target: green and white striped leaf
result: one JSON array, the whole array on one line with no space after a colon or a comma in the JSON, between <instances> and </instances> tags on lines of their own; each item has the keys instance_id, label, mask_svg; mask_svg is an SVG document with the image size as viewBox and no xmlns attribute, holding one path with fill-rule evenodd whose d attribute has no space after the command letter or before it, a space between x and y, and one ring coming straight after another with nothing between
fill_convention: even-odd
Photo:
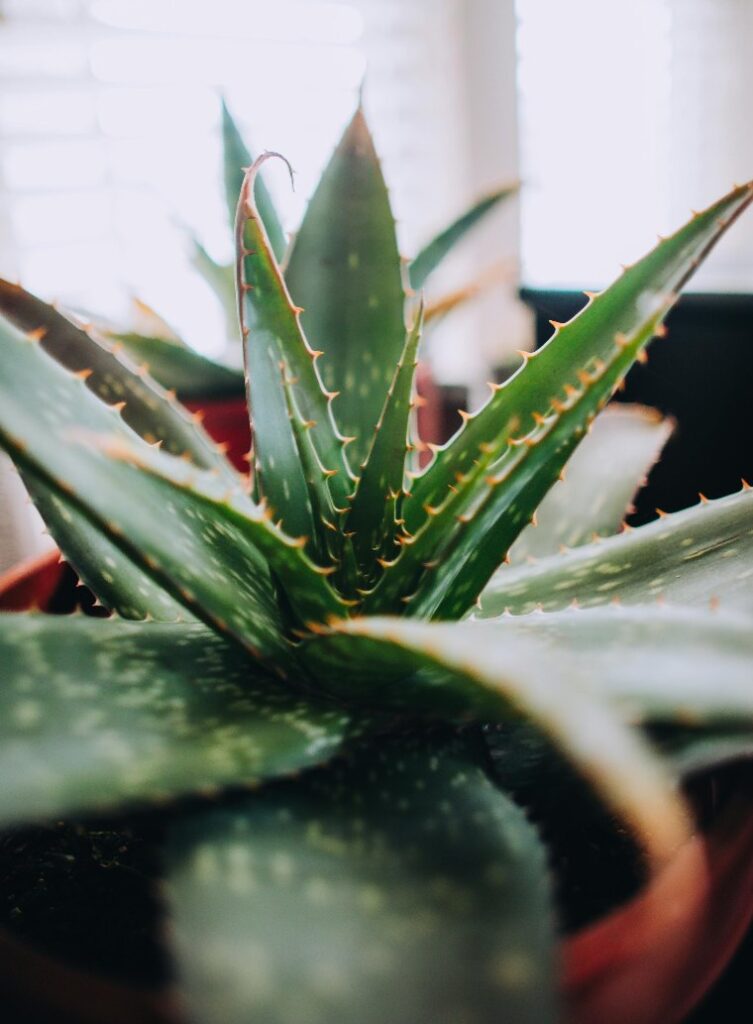
<instances>
[{"instance_id":1,"label":"green and white striped leaf","mask_svg":"<svg viewBox=\"0 0 753 1024\"><path fill-rule=\"evenodd\" d=\"M670 858L685 834L687 820L670 779L635 729L630 728L614 703L582 681L578 662L548 651L545 644L509 633L502 642L495 630L478 623L433 624L395 618L370 617L335 624L309 644L304 653L322 691L352 703L439 720L505 723L523 716L549 737L602 797L607 806L636 833L654 863Z\"/></svg>"},{"instance_id":2,"label":"green and white striped leaf","mask_svg":"<svg viewBox=\"0 0 753 1024\"><path fill-rule=\"evenodd\" d=\"M349 451L354 467L364 461L404 344L404 300L401 265L388 194L366 120L359 107L324 172L293 243L285 276L294 302L303 308L302 325L313 347L323 352L320 369L327 390L338 393L333 405L337 422L345 435L355 438Z\"/></svg>"},{"instance_id":3,"label":"green and white striped leaf","mask_svg":"<svg viewBox=\"0 0 753 1024\"><path fill-rule=\"evenodd\" d=\"M168 898L177 952L179 983L190 1019L199 1024L246 1024L250 1019L272 1024L383 1024L398 1024L514 1021L518 1024L553 1024L559 1017L555 990L555 943L545 853L525 815L486 778L477 752L458 739L389 739L292 785L277 785L226 810L193 815L175 828L168 849Z\"/></svg>"},{"instance_id":4,"label":"green and white striped leaf","mask_svg":"<svg viewBox=\"0 0 753 1024\"><path fill-rule=\"evenodd\" d=\"M271 679L246 654L199 624L140 624L90 618L0 614L0 659L5 677L0 693L0 822L7 824L110 810L234 786L250 785L326 762L358 731L344 710L303 696Z\"/></svg>"},{"instance_id":5,"label":"green and white striped leaf","mask_svg":"<svg viewBox=\"0 0 753 1024\"><path fill-rule=\"evenodd\" d=\"M575 601L587 608L618 599L627 605L663 600L676 604L703 606L719 602L722 608L753 613L753 492L747 490L666 516L646 526L543 560L535 565L502 567L481 595L478 617L495 617L507 610L521 615L542 607L546 612L561 609Z\"/></svg>"},{"instance_id":6,"label":"green and white striped leaf","mask_svg":"<svg viewBox=\"0 0 753 1024\"><path fill-rule=\"evenodd\" d=\"M682 287L730 225L753 200L753 184L738 187L691 221L626 271L610 288L592 299L583 311L566 325L556 325L554 335L542 349L524 360L523 366L509 381L496 389L490 401L447 444L417 481L404 509L408 531L415 533L426 517L425 506L435 507L444 501L449 487L455 485L457 474L465 476L480 458L489 466L506 453L510 441L530 436L539 426L536 418L548 416L562 400L566 387L578 393L583 389L581 374L600 375L603 362L613 360L616 345L626 338L639 339L638 352L650 339Z\"/></svg>"},{"instance_id":7,"label":"green and white striped leaf","mask_svg":"<svg viewBox=\"0 0 753 1024\"><path fill-rule=\"evenodd\" d=\"M505 200L516 194L519 189L519 184L515 183L497 189L484 196L444 229L425 246L409 265L408 272L410 285L413 290L418 291L422 289L431 275L455 246L479 223L484 219Z\"/></svg>"},{"instance_id":8,"label":"green and white striped leaf","mask_svg":"<svg viewBox=\"0 0 753 1024\"><path fill-rule=\"evenodd\" d=\"M614 404L607 408L596 420L567 465L565 479L555 484L546 496L536 512L536 522L525 529L510 550L510 561L515 565L529 558L541 558L558 552L561 547L576 547L592 539L594 534L603 536L616 533L621 525L634 495L640 488L672 432L672 421L663 418L652 409Z\"/></svg>"}]
</instances>

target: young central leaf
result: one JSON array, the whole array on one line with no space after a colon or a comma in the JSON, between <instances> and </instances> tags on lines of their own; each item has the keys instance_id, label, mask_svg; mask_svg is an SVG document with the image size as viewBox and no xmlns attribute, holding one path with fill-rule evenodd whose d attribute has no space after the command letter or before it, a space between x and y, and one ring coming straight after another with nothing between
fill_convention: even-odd
<instances>
[{"instance_id":1,"label":"young central leaf","mask_svg":"<svg viewBox=\"0 0 753 1024\"><path fill-rule=\"evenodd\" d=\"M310 203L292 249L286 279L295 303L303 308L302 322L313 347L324 352L320 367L328 390L340 393L334 402L335 417L345 434L356 438L349 451L354 466L363 463L404 343L404 299L400 260L386 186L363 113L359 108L348 127Z\"/></svg>"}]
</instances>

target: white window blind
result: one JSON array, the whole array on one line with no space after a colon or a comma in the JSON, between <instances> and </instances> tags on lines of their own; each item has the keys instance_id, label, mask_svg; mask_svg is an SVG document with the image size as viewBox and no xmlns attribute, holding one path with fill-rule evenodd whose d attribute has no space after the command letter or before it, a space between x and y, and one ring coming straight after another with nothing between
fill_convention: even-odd
<instances>
[{"instance_id":1,"label":"white window blind","mask_svg":"<svg viewBox=\"0 0 753 1024\"><path fill-rule=\"evenodd\" d=\"M196 347L212 354L223 346L222 320L213 296L191 270L181 224L192 228L217 258L229 257L229 240L220 187L219 96L223 94L255 149L278 149L290 158L298 174L294 195L282 170L269 165L268 179L289 230L295 228L324 163L354 106L365 74L366 102L391 188L402 244L408 253L482 184L471 180L463 80L465 0L354 0L345 3L308 0L51 0L0 0L4 18L0 26L0 271L16 275L33 290L115 316L122 315L130 291L156 307Z\"/></svg>"},{"instance_id":2,"label":"white window blind","mask_svg":"<svg viewBox=\"0 0 753 1024\"><path fill-rule=\"evenodd\" d=\"M692 209L702 208L737 182L753 178L753 134L750 130L749 98L753 93L753 4L748 0L572 0L562 4L517 0L522 163L524 181L522 254L524 283L541 287L600 286L654 243L656 234L678 228ZM694 280L696 290L753 291L753 225L744 218Z\"/></svg>"}]
</instances>

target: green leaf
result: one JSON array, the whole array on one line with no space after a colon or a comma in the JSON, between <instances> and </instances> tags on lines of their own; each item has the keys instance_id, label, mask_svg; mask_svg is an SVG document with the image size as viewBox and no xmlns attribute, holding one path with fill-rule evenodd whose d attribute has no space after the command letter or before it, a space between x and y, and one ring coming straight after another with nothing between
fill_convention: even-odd
<instances>
[{"instance_id":1,"label":"green leaf","mask_svg":"<svg viewBox=\"0 0 753 1024\"><path fill-rule=\"evenodd\" d=\"M16 285L0 280L0 310L22 330L36 332L42 349L74 374L79 374L93 394L109 405L125 404L121 410L123 418L134 430L151 443L160 439L168 451L189 457L199 465L214 468L228 481L236 479L232 469L213 444L181 408L140 372L127 365L114 353L49 306ZM81 578L104 605L128 618L150 617L170 621L180 616L181 609L160 586L138 568L81 514L65 492L48 488L43 478L29 470L24 473L24 479L54 539ZM75 391L75 385L67 383L57 386Z\"/></svg>"},{"instance_id":2,"label":"green leaf","mask_svg":"<svg viewBox=\"0 0 753 1024\"><path fill-rule=\"evenodd\" d=\"M299 311L293 306L252 197L254 180L262 161L274 154L264 154L249 171L238 207L236 238L238 254L238 278L239 316L243 333L254 441L254 463L256 492L266 499L290 536L311 536L311 509L306 485L288 412L280 367L285 364L295 380L294 397L302 416L312 423L310 435L321 465L332 474L327 481L336 507L343 510L351 487L351 477L344 450L344 441L337 431L330 407L332 397L324 392L316 367L317 354L310 349L300 326Z\"/></svg>"},{"instance_id":3,"label":"green leaf","mask_svg":"<svg viewBox=\"0 0 753 1024\"><path fill-rule=\"evenodd\" d=\"M303 308L302 324L314 348L322 351L321 372L328 391L339 393L334 403L336 419L345 434L355 438L350 453L356 466L365 459L375 426L380 416L404 342L404 298L400 260L387 190L363 112L359 107L321 179L291 249L286 278L295 303Z\"/></svg>"},{"instance_id":4,"label":"green leaf","mask_svg":"<svg viewBox=\"0 0 753 1024\"><path fill-rule=\"evenodd\" d=\"M215 293L220 303L225 318L227 339L237 339L238 334L237 307L235 288L235 272L232 264L220 264L215 261L199 241L195 237L191 237L192 253L192 264ZM241 379L241 391L244 384Z\"/></svg>"},{"instance_id":5,"label":"green leaf","mask_svg":"<svg viewBox=\"0 0 753 1024\"><path fill-rule=\"evenodd\" d=\"M719 601L723 608L753 613L753 492L747 490L667 516L646 526L529 565L501 568L481 596L479 616L493 618L508 610L517 614L530 612L541 606L547 612L561 609L575 601L588 608L617 599L626 604L646 603L661 598L676 604L703 606Z\"/></svg>"},{"instance_id":6,"label":"green leaf","mask_svg":"<svg viewBox=\"0 0 753 1024\"><path fill-rule=\"evenodd\" d=\"M367 456L363 465L350 508L345 521L345 530L353 533L356 555L367 577L375 575L377 558L393 554L394 538L397 531L398 503L403 491L407 456L410 450L409 430L413 401L413 393L423 321L423 308L419 308L412 328L407 335L402 355L398 364Z\"/></svg>"},{"instance_id":7,"label":"green leaf","mask_svg":"<svg viewBox=\"0 0 753 1024\"><path fill-rule=\"evenodd\" d=\"M333 569L315 565L304 553L301 541L292 539L273 523L270 510L256 504L241 490L227 490L220 481L207 474L198 474L183 462L150 450L138 449L118 439L111 441L105 438L92 440L92 445L101 451L107 461L135 475L131 483L156 508L167 507L179 525L187 519L192 522L181 530L197 547L194 562L203 554L215 569L207 572L211 579L200 578L193 568L187 597L179 586L178 592L188 606L206 604L204 619L245 643L251 639L246 634L247 624L237 601L228 601L235 582L240 583L249 574L258 575L261 564L281 583L291 609L297 614L293 624L299 628L320 623L345 612L347 606L326 581ZM215 607L220 611L224 603L226 617L214 618ZM177 573L188 580L185 568L179 565ZM117 469L112 477L121 479ZM102 470L103 480L109 472Z\"/></svg>"},{"instance_id":8,"label":"green leaf","mask_svg":"<svg viewBox=\"0 0 753 1024\"><path fill-rule=\"evenodd\" d=\"M189 415L160 387L146 376L145 368L129 365L101 340L95 339L49 305L15 284L0 279L0 312L22 332L35 334L41 348L72 373L80 375L90 390L108 406L123 403L122 418L140 436L150 443L162 442L165 450L179 456L187 456L199 467L218 470L230 480L236 476L227 461ZM181 359L190 358L189 350L164 340L163 345L176 349Z\"/></svg>"},{"instance_id":9,"label":"green leaf","mask_svg":"<svg viewBox=\"0 0 753 1024\"><path fill-rule=\"evenodd\" d=\"M224 179L228 217L231 228L235 225L237 206L246 171L254 161L224 100L222 104L222 130ZM260 174L255 180L255 200L273 252L278 263L282 260L287 247L287 241L271 196Z\"/></svg>"},{"instance_id":10,"label":"green leaf","mask_svg":"<svg viewBox=\"0 0 753 1024\"><path fill-rule=\"evenodd\" d=\"M395 618L370 617L335 624L309 644L304 653L322 691L340 699L386 710L454 722L506 723L523 715L551 739L619 818L631 825L655 863L671 857L686 832L685 813L663 768L635 730L625 723L617 708L595 690L584 685L578 661L550 653L543 642L508 634L501 643L497 631L479 623L433 624ZM353 663L359 664L358 679L353 678Z\"/></svg>"},{"instance_id":11,"label":"green leaf","mask_svg":"<svg viewBox=\"0 0 753 1024\"><path fill-rule=\"evenodd\" d=\"M185 474L202 473L184 460L174 460L141 442L120 418L117 411L102 404L82 381L54 361L33 341L5 321L0 321L0 357L4 370L0 383L0 444L24 471L31 471L46 487L72 505L144 572L198 616L218 629L228 630L256 653L285 660L288 653L276 595L267 560L249 535L245 512L238 523L231 508L223 520L218 512L205 522L206 510L188 490L176 495L169 486L134 466L109 458L92 442L98 436L131 452L139 449L142 458L162 458L181 467ZM253 534L277 534L257 508L258 521L249 528ZM218 490L229 486L221 478L207 475ZM287 542L280 537L281 550Z\"/></svg>"},{"instance_id":12,"label":"green leaf","mask_svg":"<svg viewBox=\"0 0 753 1024\"><path fill-rule=\"evenodd\" d=\"M0 819L4 824L117 808L231 786L249 785L323 763L340 750L346 739L357 732L347 713L323 702L305 698L268 677L247 655L198 624L140 624L90 618L0 614L0 652L4 682L0 695Z\"/></svg>"},{"instance_id":13,"label":"green leaf","mask_svg":"<svg viewBox=\"0 0 753 1024\"><path fill-rule=\"evenodd\" d=\"M409 279L411 288L416 291L422 289L429 277L448 254L468 233L475 225L481 221L502 202L518 192L520 184L514 183L497 189L484 196L442 231L426 245L409 265Z\"/></svg>"},{"instance_id":14,"label":"green leaf","mask_svg":"<svg viewBox=\"0 0 753 1024\"><path fill-rule=\"evenodd\" d=\"M426 519L426 507L440 506L459 475L467 475L480 458L488 466L504 455L511 440L532 436L538 428L537 417L544 417L560 403L566 387L578 392L582 389L581 374L599 375L603 361L613 361L616 350L626 337L639 339L641 347L651 339L650 329L662 319L680 290L730 224L740 215L753 199L753 185L740 186L690 222L631 267L607 290L591 299L586 308L567 325L557 325L552 339L532 357L525 358L523 366L505 385L495 387L492 398L438 454L434 461L417 481L404 507L407 529L414 534Z\"/></svg>"},{"instance_id":15,"label":"green leaf","mask_svg":"<svg viewBox=\"0 0 753 1024\"><path fill-rule=\"evenodd\" d=\"M276 785L230 809L195 815L175 827L168 850L168 896L176 945L179 982L191 1019L200 1024L242 1024L253 1019L271 1024L383 1024L514 1021L518 1024L544 1024L558 1020L554 960L555 942L544 851L522 812L492 785L479 765L479 755L461 740L397 739L361 751L345 764L312 774L293 785Z\"/></svg>"},{"instance_id":16,"label":"green leaf","mask_svg":"<svg viewBox=\"0 0 753 1024\"><path fill-rule=\"evenodd\" d=\"M108 335L116 344L122 346L130 357L147 365L150 376L161 385L177 393L181 400L220 398L242 396L244 392L244 380L242 372L216 362L189 348L161 338L144 336L132 332L124 333L115 332Z\"/></svg>"},{"instance_id":17,"label":"green leaf","mask_svg":"<svg viewBox=\"0 0 753 1024\"><path fill-rule=\"evenodd\" d=\"M506 617L476 625L489 630L489 641L501 649L515 639L533 640L549 648L553 657L563 657L577 666L580 679L619 709L625 717L639 724L673 724L753 726L753 634L750 617L737 614L667 606L605 607L587 609L573 608L560 612Z\"/></svg>"},{"instance_id":18,"label":"green leaf","mask_svg":"<svg viewBox=\"0 0 753 1024\"><path fill-rule=\"evenodd\" d=\"M127 619L149 619L172 622L189 617L189 613L149 576L141 570L76 508L61 492L57 493L31 472L23 473L24 482L51 534L80 579L104 607Z\"/></svg>"},{"instance_id":19,"label":"green leaf","mask_svg":"<svg viewBox=\"0 0 753 1024\"><path fill-rule=\"evenodd\" d=\"M495 422L498 434L476 445L475 456L462 472L453 471L453 485L444 490L438 507L424 503L418 532L384 576L364 608L370 611L395 611L394 595L399 585L406 615L454 619L468 611L556 479L593 420L662 323L677 297L676 293L733 220L753 199L753 186L737 189L656 249L559 332L560 338L569 340L564 367L559 338L526 358L526 368L498 390L510 399L506 411L496 409L494 398L466 427L455 443L468 455L470 438L478 436L479 424ZM411 496L402 505L407 533L411 533ZM447 469L451 446L439 452L437 464ZM607 331L618 325L632 329L629 334L618 329L607 340ZM415 485L418 493L432 472L432 467Z\"/></svg>"},{"instance_id":20,"label":"green leaf","mask_svg":"<svg viewBox=\"0 0 753 1024\"><path fill-rule=\"evenodd\" d=\"M515 564L530 558L539 558L554 554L562 547L576 547L598 535L615 534L620 527L633 495L639 490L644 480L670 436L674 424L650 409L616 404L606 409L593 423L591 430L568 462L565 480L554 485L536 512L537 525L526 527L510 550L510 561Z\"/></svg>"}]
</instances>

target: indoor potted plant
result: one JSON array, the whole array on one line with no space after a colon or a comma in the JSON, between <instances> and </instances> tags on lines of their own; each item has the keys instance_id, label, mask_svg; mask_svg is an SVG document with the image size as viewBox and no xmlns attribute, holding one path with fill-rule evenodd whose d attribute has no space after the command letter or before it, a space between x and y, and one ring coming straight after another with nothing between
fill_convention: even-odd
<instances>
[{"instance_id":1,"label":"indoor potted plant","mask_svg":"<svg viewBox=\"0 0 753 1024\"><path fill-rule=\"evenodd\" d=\"M620 460L622 486L594 503L601 477L581 463L565 500L556 481L602 406L655 334L686 279L753 197L753 185L737 188L630 268L503 385L421 473L410 438L413 380L422 323L420 300L404 330L401 274L386 194L360 111L335 156L361 201L346 205L336 188L319 190L292 254L285 283L254 199L255 164L245 177L238 209L238 296L254 431L253 492L174 399L116 352L18 289L1 325L0 442L15 459L58 543L110 618L1 615L0 637L8 706L2 720L0 818L7 823L89 815L160 804L166 830L163 859L179 1003L145 1001L143 1014L183 1014L191 1020L560 1020L562 977L545 838L559 815L590 817L628 860L631 904L582 929L564 949L566 992L574 1020L679 1020L696 995L699 959L708 983L748 920L748 904L724 904L709 937L710 900L749 875L750 830L737 819L732 840L691 838L693 819L677 788L677 766L712 766L751 742L750 523L753 497L746 491L595 544L589 533L618 528L625 499L644 471L623 456L644 417L624 413L607 464ZM568 798L533 826L509 794L538 803L566 778ZM528 527L539 506L543 540ZM556 554L563 534L573 549Z\"/></svg>"}]
</instances>

